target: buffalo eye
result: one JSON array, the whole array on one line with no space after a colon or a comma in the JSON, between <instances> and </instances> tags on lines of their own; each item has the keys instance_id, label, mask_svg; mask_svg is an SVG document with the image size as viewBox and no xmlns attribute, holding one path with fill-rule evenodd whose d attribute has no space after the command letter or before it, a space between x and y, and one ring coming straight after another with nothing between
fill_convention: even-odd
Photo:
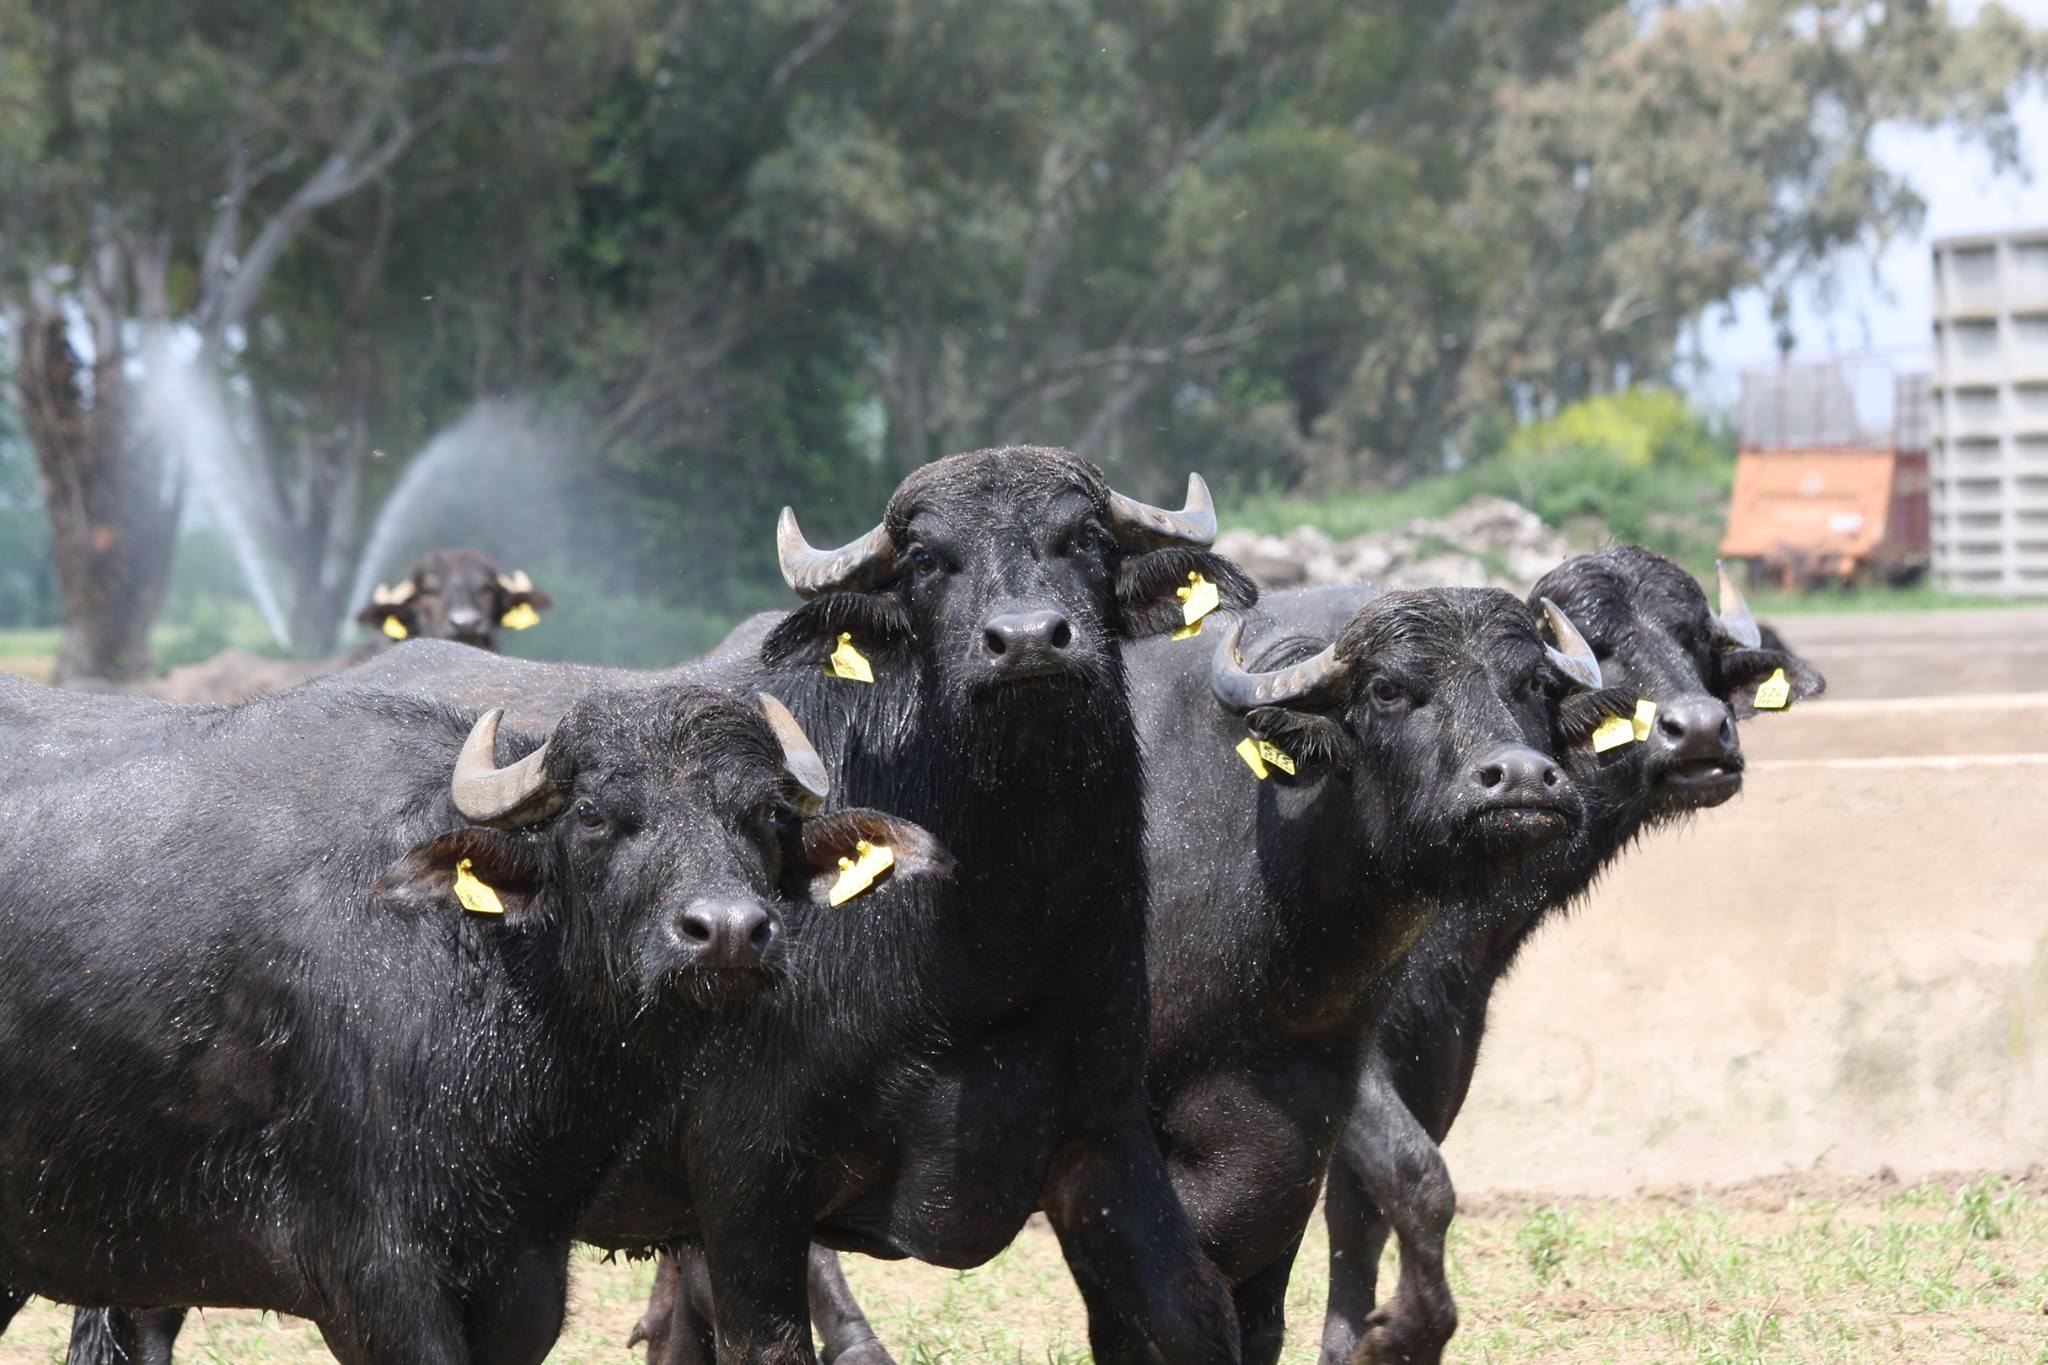
<instances>
[{"instance_id":1,"label":"buffalo eye","mask_svg":"<svg viewBox=\"0 0 2048 1365\"><path fill-rule=\"evenodd\" d=\"M913 545L909 551L908 559L913 573L921 578L931 576L939 567L939 561L933 553L921 545Z\"/></svg>"},{"instance_id":2,"label":"buffalo eye","mask_svg":"<svg viewBox=\"0 0 2048 1365\"><path fill-rule=\"evenodd\" d=\"M586 797L578 800L573 807L573 814L579 825L587 829L598 829L606 823L606 817L594 801Z\"/></svg>"},{"instance_id":3,"label":"buffalo eye","mask_svg":"<svg viewBox=\"0 0 2048 1365\"><path fill-rule=\"evenodd\" d=\"M1400 685L1391 679L1383 676L1373 678L1368 687L1369 694L1374 703L1382 707L1391 707L1399 705L1405 698L1405 694Z\"/></svg>"},{"instance_id":4,"label":"buffalo eye","mask_svg":"<svg viewBox=\"0 0 2048 1365\"><path fill-rule=\"evenodd\" d=\"M1081 525L1070 538L1068 552L1075 554L1106 554L1113 545L1113 536L1099 521L1089 520Z\"/></svg>"}]
</instances>

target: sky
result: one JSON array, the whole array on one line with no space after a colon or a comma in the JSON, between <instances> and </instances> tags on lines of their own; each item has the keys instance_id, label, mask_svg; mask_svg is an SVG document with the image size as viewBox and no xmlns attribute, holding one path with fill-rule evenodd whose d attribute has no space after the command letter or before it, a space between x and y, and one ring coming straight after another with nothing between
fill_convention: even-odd
<instances>
[{"instance_id":1,"label":"sky","mask_svg":"<svg viewBox=\"0 0 2048 1365\"><path fill-rule=\"evenodd\" d=\"M1795 297L1793 321L1798 358L1818 358L1848 352L1876 351L1902 368L1926 369L1931 341L1931 240L1956 234L2048 224L2048 97L2035 90L2016 104L2024 163L2036 168L2031 176L1994 173L1988 155L1950 133L1884 129L1875 147L1882 160L1905 175L1928 205L1920 232L1895 238L1881 254L1867 249L1842 258L1832 301L1824 301L1810 288ZM1732 404L1744 369L1775 364L1777 356L1764 295L1754 290L1734 299L1732 309L1710 309L1698 329L1705 367L1685 377L1688 388L1701 400L1717 406ZM2004 0L2005 7L2037 26L2048 26L2048 0ZM1975 14L1977 3L1954 3L1950 8L1962 18Z\"/></svg>"}]
</instances>

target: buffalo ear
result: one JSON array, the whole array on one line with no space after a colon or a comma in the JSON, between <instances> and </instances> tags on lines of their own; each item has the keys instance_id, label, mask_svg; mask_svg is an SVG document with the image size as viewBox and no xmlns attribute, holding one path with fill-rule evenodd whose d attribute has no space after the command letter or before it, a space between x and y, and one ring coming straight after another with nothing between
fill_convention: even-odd
<instances>
[{"instance_id":1,"label":"buffalo ear","mask_svg":"<svg viewBox=\"0 0 2048 1365\"><path fill-rule=\"evenodd\" d=\"M1128 638L1140 638L1178 628L1183 624L1182 603L1176 592L1189 586L1189 574L1198 573L1218 587L1220 609L1242 610L1257 603L1259 591L1255 582L1234 562L1210 551L1184 547L1172 547L1129 556L1120 563L1116 588Z\"/></svg>"},{"instance_id":2,"label":"buffalo ear","mask_svg":"<svg viewBox=\"0 0 2048 1365\"><path fill-rule=\"evenodd\" d=\"M531 615L522 614L520 620L530 625L538 613L553 609L554 601L550 594L536 587L522 571L511 574L500 574L497 579L500 604L498 615L501 621L525 607Z\"/></svg>"},{"instance_id":3,"label":"buffalo ear","mask_svg":"<svg viewBox=\"0 0 2048 1365\"><path fill-rule=\"evenodd\" d=\"M497 831L475 828L438 836L408 851L388 868L370 890L374 897L392 906L417 913L467 913L518 924L541 913L543 880L540 857L532 845Z\"/></svg>"},{"instance_id":4,"label":"buffalo ear","mask_svg":"<svg viewBox=\"0 0 2048 1365\"><path fill-rule=\"evenodd\" d=\"M1249 733L1278 747L1296 761L1298 770L1304 777L1314 769L1343 770L1352 767L1356 754L1356 743L1348 729L1337 718L1274 706L1255 708L1244 715L1244 723Z\"/></svg>"},{"instance_id":5,"label":"buffalo ear","mask_svg":"<svg viewBox=\"0 0 2048 1365\"><path fill-rule=\"evenodd\" d=\"M841 859L859 860L861 843L889 848L894 860L884 877L891 882L949 875L955 864L953 857L928 830L914 823L877 810L854 807L804 820L792 862L785 873L792 893L824 905L832 887L842 874Z\"/></svg>"},{"instance_id":6,"label":"buffalo ear","mask_svg":"<svg viewBox=\"0 0 2048 1365\"><path fill-rule=\"evenodd\" d=\"M1758 688L1782 667L1790 687L1788 704L1820 695L1826 688L1825 677L1810 664L1789 651L1736 649L1719 651L1715 657L1715 693L1728 703L1738 720L1746 720L1758 714L1755 699Z\"/></svg>"},{"instance_id":7,"label":"buffalo ear","mask_svg":"<svg viewBox=\"0 0 2048 1365\"><path fill-rule=\"evenodd\" d=\"M1576 746L1589 740L1596 729L1609 717L1631 717L1638 701L1632 689L1611 687L1592 691L1575 691L1567 695L1558 703L1556 725L1561 742L1567 747Z\"/></svg>"},{"instance_id":8,"label":"buffalo ear","mask_svg":"<svg viewBox=\"0 0 2048 1365\"><path fill-rule=\"evenodd\" d=\"M402 639L418 632L410 602L395 604L371 603L357 612L354 619L362 625L381 629L395 638ZM395 623L398 630L394 631L388 623Z\"/></svg>"},{"instance_id":9,"label":"buffalo ear","mask_svg":"<svg viewBox=\"0 0 2048 1365\"><path fill-rule=\"evenodd\" d=\"M854 646L866 656L884 656L911 637L912 627L908 611L895 595L885 590L833 592L819 596L784 617L765 635L760 648L761 661L770 668L808 661L822 666L843 633L851 635Z\"/></svg>"}]
</instances>

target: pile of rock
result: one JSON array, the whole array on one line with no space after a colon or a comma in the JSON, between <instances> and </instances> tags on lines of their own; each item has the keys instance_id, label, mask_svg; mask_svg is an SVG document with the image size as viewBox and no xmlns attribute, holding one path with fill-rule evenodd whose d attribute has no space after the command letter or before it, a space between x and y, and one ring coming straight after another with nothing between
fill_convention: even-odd
<instances>
[{"instance_id":1,"label":"pile of rock","mask_svg":"<svg viewBox=\"0 0 2048 1365\"><path fill-rule=\"evenodd\" d=\"M1416 519L1400 529L1339 542L1313 526L1303 525L1281 537L1234 529L1219 537L1215 549L1243 566L1266 590L1364 581L1390 588L1450 586L1501 586L1519 593L1572 552L1563 534L1546 526L1534 512L1512 501L1481 494L1440 519Z\"/></svg>"}]
</instances>

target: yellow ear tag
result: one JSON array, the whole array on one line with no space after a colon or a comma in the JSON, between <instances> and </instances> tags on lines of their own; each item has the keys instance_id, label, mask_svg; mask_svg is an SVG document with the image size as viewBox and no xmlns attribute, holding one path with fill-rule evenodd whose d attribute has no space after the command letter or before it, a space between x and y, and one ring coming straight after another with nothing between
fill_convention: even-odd
<instances>
[{"instance_id":1,"label":"yellow ear tag","mask_svg":"<svg viewBox=\"0 0 2048 1365\"><path fill-rule=\"evenodd\" d=\"M1657 705L1652 700L1639 698L1632 720L1633 738L1638 742L1646 741L1653 725L1658 711Z\"/></svg>"},{"instance_id":2,"label":"yellow ear tag","mask_svg":"<svg viewBox=\"0 0 2048 1365\"><path fill-rule=\"evenodd\" d=\"M406 626L394 616L386 616L383 621L382 626L383 633L395 641L401 641L409 637L409 632Z\"/></svg>"},{"instance_id":3,"label":"yellow ear tag","mask_svg":"<svg viewBox=\"0 0 2048 1365\"><path fill-rule=\"evenodd\" d=\"M1636 738L1634 725L1628 717L1610 716L1594 730L1591 739L1593 751L1597 754L1634 742Z\"/></svg>"},{"instance_id":4,"label":"yellow ear tag","mask_svg":"<svg viewBox=\"0 0 2048 1365\"><path fill-rule=\"evenodd\" d=\"M1268 741L1248 736L1236 746L1235 751L1245 762L1259 780L1266 780L1270 775L1270 770L1275 768L1291 776L1296 774L1296 764L1292 757L1283 750Z\"/></svg>"},{"instance_id":5,"label":"yellow ear tag","mask_svg":"<svg viewBox=\"0 0 2048 1365\"><path fill-rule=\"evenodd\" d=\"M869 661L852 645L850 632L841 632L836 650L831 654L827 671L830 675L838 678L872 684L874 677Z\"/></svg>"},{"instance_id":6,"label":"yellow ear tag","mask_svg":"<svg viewBox=\"0 0 2048 1365\"><path fill-rule=\"evenodd\" d=\"M469 912L488 915L501 915L505 913L503 904L496 891L476 877L472 870L472 860L464 857L457 866L454 888L459 903Z\"/></svg>"},{"instance_id":7,"label":"yellow ear tag","mask_svg":"<svg viewBox=\"0 0 2048 1365\"><path fill-rule=\"evenodd\" d=\"M856 844L857 858L839 858L840 875L829 891L828 903L835 908L871 888L875 881L895 863L891 847L862 840Z\"/></svg>"},{"instance_id":8,"label":"yellow ear tag","mask_svg":"<svg viewBox=\"0 0 2048 1365\"><path fill-rule=\"evenodd\" d=\"M537 610L529 603L520 603L507 611L500 618L501 627L517 631L528 629L538 624L541 618Z\"/></svg>"},{"instance_id":9,"label":"yellow ear tag","mask_svg":"<svg viewBox=\"0 0 2048 1365\"><path fill-rule=\"evenodd\" d=\"M1175 640L1187 639L1200 634L1202 619L1220 606L1220 593L1217 586L1198 572L1190 571L1189 586L1175 590L1183 605L1183 626L1174 631L1171 638Z\"/></svg>"},{"instance_id":10,"label":"yellow ear tag","mask_svg":"<svg viewBox=\"0 0 2048 1365\"><path fill-rule=\"evenodd\" d=\"M1785 709L1789 703L1790 686L1782 667L1775 670L1769 678L1757 688L1754 698L1754 705L1757 709L1770 710Z\"/></svg>"}]
</instances>

